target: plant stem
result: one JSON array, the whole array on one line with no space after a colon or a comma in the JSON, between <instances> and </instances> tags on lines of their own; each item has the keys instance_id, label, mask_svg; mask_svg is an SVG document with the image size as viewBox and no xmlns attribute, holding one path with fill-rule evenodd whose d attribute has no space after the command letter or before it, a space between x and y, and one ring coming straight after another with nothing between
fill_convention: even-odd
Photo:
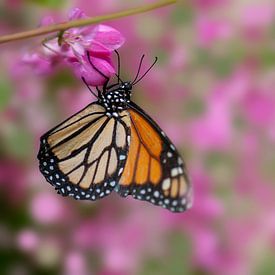
<instances>
[{"instance_id":1,"label":"plant stem","mask_svg":"<svg viewBox=\"0 0 275 275\"><path fill-rule=\"evenodd\" d=\"M161 7L176 3L176 0L166 0L151 4L150 4L135 8L110 14L77 20L58 24L54 24L49 26L46 26L23 32L8 35L0 36L0 44L17 40L25 39L37 36L55 32L65 31L68 29L75 27L80 27L88 25L102 22L118 18L125 17L131 15L147 12Z\"/></svg>"}]
</instances>

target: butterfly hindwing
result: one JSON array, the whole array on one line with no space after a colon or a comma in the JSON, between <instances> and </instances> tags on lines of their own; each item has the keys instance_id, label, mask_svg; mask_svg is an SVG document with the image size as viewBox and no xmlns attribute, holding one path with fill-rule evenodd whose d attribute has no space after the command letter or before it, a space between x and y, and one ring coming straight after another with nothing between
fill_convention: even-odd
<instances>
[{"instance_id":1,"label":"butterfly hindwing","mask_svg":"<svg viewBox=\"0 0 275 275\"><path fill-rule=\"evenodd\" d=\"M132 195L134 198L148 201L156 205L160 205L174 212L181 212L192 206L192 192L185 165L182 159L174 146L168 138L155 122L138 106L131 102L130 107L128 111L130 115L131 125L131 140L127 160L121 177L119 183L118 193L122 196Z\"/></svg>"},{"instance_id":2,"label":"butterfly hindwing","mask_svg":"<svg viewBox=\"0 0 275 275\"><path fill-rule=\"evenodd\" d=\"M113 190L124 167L129 146L130 124L129 114L126 110L122 111L118 117L107 117L105 108L97 103L92 103L82 110L54 128L41 137L41 143L38 158L40 162L40 170L48 181L64 196L71 196L77 199L87 199L94 200L106 196Z\"/></svg>"}]
</instances>

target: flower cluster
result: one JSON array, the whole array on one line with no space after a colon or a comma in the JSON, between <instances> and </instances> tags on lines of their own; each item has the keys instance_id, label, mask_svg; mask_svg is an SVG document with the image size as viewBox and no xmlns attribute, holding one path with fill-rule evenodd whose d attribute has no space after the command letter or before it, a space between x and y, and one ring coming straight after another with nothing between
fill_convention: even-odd
<instances>
[{"instance_id":1,"label":"flower cluster","mask_svg":"<svg viewBox=\"0 0 275 275\"><path fill-rule=\"evenodd\" d=\"M33 67L34 71L40 74L48 73L52 72L55 66L60 63L65 62L74 72L76 76L80 78L83 77L86 79L87 83L93 86L102 85L106 80L105 76L109 79L115 72L111 58L112 52L122 46L125 40L121 33L113 28L102 24L95 27L94 26L90 26L79 28L72 28L67 30L56 37L47 39L43 43L43 47L34 52L25 54L22 59L23 63L28 64ZM69 14L69 21L88 17L84 13L84 12L77 8L74 8ZM42 21L41 26L50 25L55 21L50 17L45 17ZM89 60L88 55L90 56L91 64Z\"/></svg>"}]
</instances>

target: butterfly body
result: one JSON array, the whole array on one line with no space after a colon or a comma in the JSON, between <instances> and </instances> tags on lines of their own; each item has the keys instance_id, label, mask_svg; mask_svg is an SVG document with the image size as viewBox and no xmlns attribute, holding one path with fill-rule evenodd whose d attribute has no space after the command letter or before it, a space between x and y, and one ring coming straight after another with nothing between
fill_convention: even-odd
<instances>
[{"instance_id":1,"label":"butterfly body","mask_svg":"<svg viewBox=\"0 0 275 275\"><path fill-rule=\"evenodd\" d=\"M127 109L127 104L130 103L131 94L132 86L129 82L125 82L121 84L117 87L118 88L107 90L105 94L100 94L98 103L102 105L106 108L108 115L109 116L113 115L117 117L118 116L117 112L120 111Z\"/></svg>"},{"instance_id":2,"label":"butterfly body","mask_svg":"<svg viewBox=\"0 0 275 275\"><path fill-rule=\"evenodd\" d=\"M40 148L38 155L40 170L50 184L63 196L70 196L78 200L95 200L100 199L115 191L123 197L130 195L136 199L147 201L155 205L161 206L173 212L181 212L191 207L192 203L192 190L184 162L173 144L157 124L139 107L131 101L133 82L121 82L104 88L102 93L99 89L98 101L90 104L80 111L52 129L42 136Z\"/></svg>"}]
</instances>

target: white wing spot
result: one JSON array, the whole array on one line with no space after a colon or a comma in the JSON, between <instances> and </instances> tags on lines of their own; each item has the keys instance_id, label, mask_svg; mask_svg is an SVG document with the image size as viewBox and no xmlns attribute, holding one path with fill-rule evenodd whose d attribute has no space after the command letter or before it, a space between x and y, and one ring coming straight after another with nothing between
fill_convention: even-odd
<instances>
[{"instance_id":1,"label":"white wing spot","mask_svg":"<svg viewBox=\"0 0 275 275\"><path fill-rule=\"evenodd\" d=\"M118 175L121 175L122 171L123 173L123 168L120 168L119 173L118 171Z\"/></svg>"},{"instance_id":2,"label":"white wing spot","mask_svg":"<svg viewBox=\"0 0 275 275\"><path fill-rule=\"evenodd\" d=\"M177 202L176 200L172 202L172 205L175 206L178 204L178 200Z\"/></svg>"},{"instance_id":3,"label":"white wing spot","mask_svg":"<svg viewBox=\"0 0 275 275\"><path fill-rule=\"evenodd\" d=\"M165 204L169 204L170 200L169 199L165 199L164 202Z\"/></svg>"},{"instance_id":4,"label":"white wing spot","mask_svg":"<svg viewBox=\"0 0 275 275\"><path fill-rule=\"evenodd\" d=\"M173 168L171 171L171 176L173 177L178 175L178 168Z\"/></svg>"},{"instance_id":5,"label":"white wing spot","mask_svg":"<svg viewBox=\"0 0 275 275\"><path fill-rule=\"evenodd\" d=\"M163 180L162 187L163 190L166 190L170 188L171 182L170 178L166 178L168 179Z\"/></svg>"},{"instance_id":6,"label":"white wing spot","mask_svg":"<svg viewBox=\"0 0 275 275\"><path fill-rule=\"evenodd\" d=\"M110 181L110 186L114 187L116 184L115 180L114 182L113 180L111 183Z\"/></svg>"},{"instance_id":7,"label":"white wing spot","mask_svg":"<svg viewBox=\"0 0 275 275\"><path fill-rule=\"evenodd\" d=\"M154 197L158 198L160 194L159 191L155 191L153 195L154 195Z\"/></svg>"}]
</instances>

